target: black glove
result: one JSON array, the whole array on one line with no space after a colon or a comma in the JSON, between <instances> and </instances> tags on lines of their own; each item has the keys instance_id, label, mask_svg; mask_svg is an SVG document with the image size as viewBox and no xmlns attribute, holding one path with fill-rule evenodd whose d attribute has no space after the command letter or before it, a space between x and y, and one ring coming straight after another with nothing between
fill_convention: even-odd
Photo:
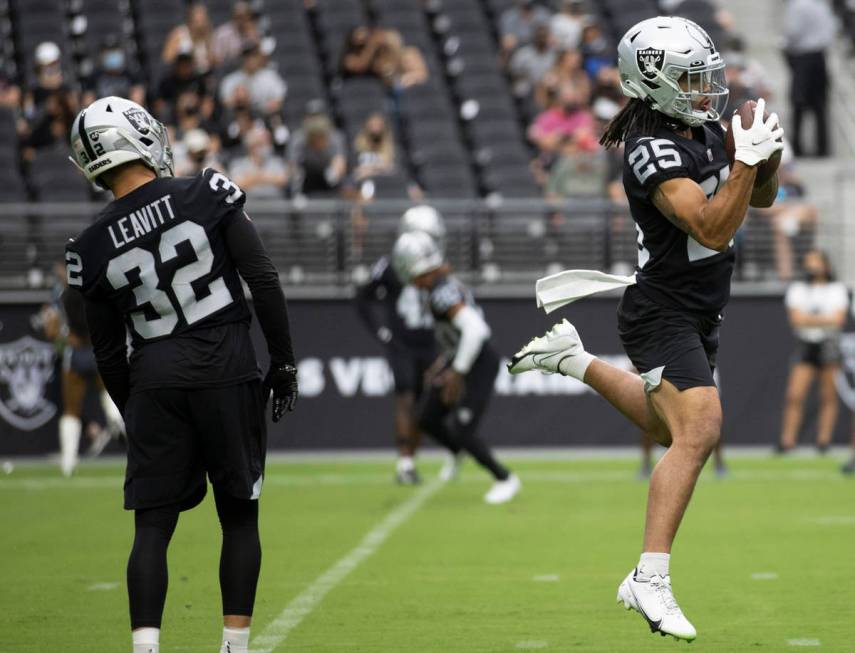
<instances>
[{"instance_id":1,"label":"black glove","mask_svg":"<svg viewBox=\"0 0 855 653\"><path fill-rule=\"evenodd\" d=\"M297 368L289 364L278 366L271 366L264 380L263 385L265 396L269 396L271 390L273 397L271 414L273 422L278 422L283 416L286 411L293 411L298 397Z\"/></svg>"}]
</instances>

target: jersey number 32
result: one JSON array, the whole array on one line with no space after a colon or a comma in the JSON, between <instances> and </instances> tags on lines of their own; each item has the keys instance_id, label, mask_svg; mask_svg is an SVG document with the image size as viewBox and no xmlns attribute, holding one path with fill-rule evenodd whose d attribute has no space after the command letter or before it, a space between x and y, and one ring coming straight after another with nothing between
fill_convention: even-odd
<instances>
[{"instance_id":1,"label":"jersey number 32","mask_svg":"<svg viewBox=\"0 0 855 653\"><path fill-rule=\"evenodd\" d=\"M132 314L133 327L143 339L151 339L171 334L182 315L188 325L192 324L229 305L234 300L221 275L208 283L209 292L204 298L198 299L192 284L211 272L214 260L209 240L203 227L191 221L185 221L161 233L157 252L161 262L166 263L178 256L178 245L185 242L189 243L196 255L196 260L175 270L171 285L175 300L171 299L169 295L158 287L160 282L155 255L150 251L137 247L129 250L111 260L107 268L107 279L114 289L119 290L131 284L132 274L138 270L139 282L132 289L139 309ZM145 305L149 305L158 316L154 319L147 319Z\"/></svg>"}]
</instances>

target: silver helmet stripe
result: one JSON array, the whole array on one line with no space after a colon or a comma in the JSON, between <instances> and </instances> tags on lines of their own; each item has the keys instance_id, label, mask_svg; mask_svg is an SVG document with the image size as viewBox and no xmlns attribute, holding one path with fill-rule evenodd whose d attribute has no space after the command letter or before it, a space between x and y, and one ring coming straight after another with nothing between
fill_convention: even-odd
<instances>
[{"instance_id":1,"label":"silver helmet stripe","mask_svg":"<svg viewBox=\"0 0 855 653\"><path fill-rule=\"evenodd\" d=\"M85 110L81 112L78 125L78 134L89 158L91 163L97 158L93 148L90 142L87 134L85 130L85 118L86 112Z\"/></svg>"}]
</instances>

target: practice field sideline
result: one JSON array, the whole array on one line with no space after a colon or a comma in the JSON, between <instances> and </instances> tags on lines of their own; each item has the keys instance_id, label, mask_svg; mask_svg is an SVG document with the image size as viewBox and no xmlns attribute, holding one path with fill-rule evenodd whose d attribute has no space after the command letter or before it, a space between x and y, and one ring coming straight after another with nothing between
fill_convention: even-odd
<instances>
[{"instance_id":1,"label":"practice field sideline","mask_svg":"<svg viewBox=\"0 0 855 653\"><path fill-rule=\"evenodd\" d=\"M635 460L538 460L526 457L511 461L525 484L519 499L506 507L489 507L480 500L490 482L470 463L459 480L443 486L435 482L436 462L423 464L427 483L416 489L394 487L389 463L353 460L291 463L272 462L262 497L263 567L253 630L253 651L361 652L642 651L682 648L688 645L650 634L642 618L615 605L616 586L638 558L647 485L635 479ZM731 476L721 481L705 473L677 541L672 567L675 594L700 633L692 651L788 650L810 648L832 651L851 650L855 606L855 480L840 476L838 458L739 458L731 459ZM124 569L133 534L132 515L121 510L121 465L88 466L68 482L47 465L25 465L0 478L0 516L5 532L0 544L5 590L0 595L0 609L5 616L0 651L122 651L130 649ZM217 567L220 540L210 496L200 508L182 516L170 550L170 582L161 641L163 651L210 652L218 646L221 627Z\"/></svg>"}]
</instances>

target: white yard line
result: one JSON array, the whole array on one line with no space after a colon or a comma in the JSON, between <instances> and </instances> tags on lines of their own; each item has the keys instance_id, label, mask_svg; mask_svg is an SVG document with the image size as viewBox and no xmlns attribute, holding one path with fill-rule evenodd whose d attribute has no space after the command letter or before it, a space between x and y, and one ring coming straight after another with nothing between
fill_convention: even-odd
<instances>
[{"instance_id":1,"label":"white yard line","mask_svg":"<svg viewBox=\"0 0 855 653\"><path fill-rule=\"evenodd\" d=\"M773 572L757 572L751 574L751 579L756 580L777 580L779 577L777 573Z\"/></svg>"},{"instance_id":2,"label":"white yard line","mask_svg":"<svg viewBox=\"0 0 855 653\"><path fill-rule=\"evenodd\" d=\"M109 591L119 588L119 582L99 582L91 585L86 589L89 591Z\"/></svg>"},{"instance_id":3,"label":"white yard line","mask_svg":"<svg viewBox=\"0 0 855 653\"><path fill-rule=\"evenodd\" d=\"M529 640L523 641L517 643L515 648L518 649L528 650L537 649L544 649L548 647L548 643L546 641L538 640Z\"/></svg>"},{"instance_id":4,"label":"white yard line","mask_svg":"<svg viewBox=\"0 0 855 653\"><path fill-rule=\"evenodd\" d=\"M791 639L787 640L787 645L795 647L820 647L821 643L819 639L804 638L800 639Z\"/></svg>"},{"instance_id":5,"label":"white yard line","mask_svg":"<svg viewBox=\"0 0 855 653\"><path fill-rule=\"evenodd\" d=\"M532 577L532 581L537 582L557 582L560 580L560 576L557 574L546 574L544 575L537 575Z\"/></svg>"},{"instance_id":6,"label":"white yard line","mask_svg":"<svg viewBox=\"0 0 855 653\"><path fill-rule=\"evenodd\" d=\"M336 562L288 604L276 618L257 636L253 639L251 649L255 653L272 653L302 621L317 608L329 591L336 587L346 576L376 551L397 528L405 522L431 498L444 484L434 479L419 489L407 500L395 508L380 522L366 534L359 544Z\"/></svg>"}]
</instances>

